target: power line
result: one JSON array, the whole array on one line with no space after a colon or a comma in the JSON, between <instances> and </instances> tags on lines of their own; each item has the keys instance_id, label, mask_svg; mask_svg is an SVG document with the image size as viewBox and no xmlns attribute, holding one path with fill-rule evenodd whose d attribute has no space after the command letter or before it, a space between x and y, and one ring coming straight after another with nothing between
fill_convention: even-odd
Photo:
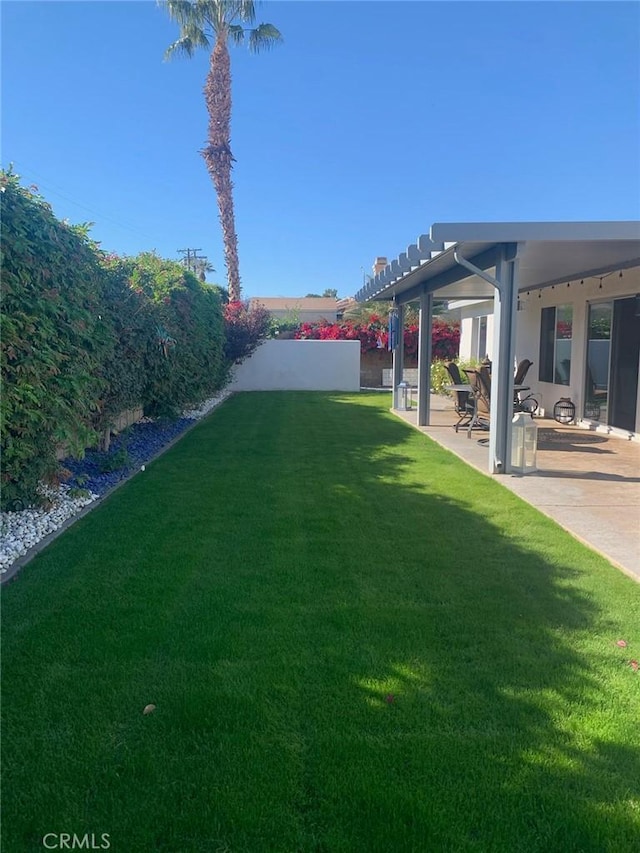
<instances>
[{"instance_id":1,"label":"power line","mask_svg":"<svg viewBox=\"0 0 640 853\"><path fill-rule=\"evenodd\" d=\"M145 232L130 224L116 219L80 202L56 189L58 185L50 183L48 178L42 180L42 176L37 172L28 166L24 167L18 166L17 171L21 178L29 180L28 175L34 176L37 188L42 187L54 195L72 204L93 214L98 218L95 224L98 224L103 221L107 221L123 229L135 232L150 240L155 239ZM25 175L25 167L28 174Z\"/></svg>"},{"instance_id":2,"label":"power line","mask_svg":"<svg viewBox=\"0 0 640 853\"><path fill-rule=\"evenodd\" d=\"M184 248L176 250L183 255L182 262L186 269L198 275L203 282L205 279L205 275L207 271L214 271L208 261L208 257L196 254L202 249L198 248Z\"/></svg>"}]
</instances>

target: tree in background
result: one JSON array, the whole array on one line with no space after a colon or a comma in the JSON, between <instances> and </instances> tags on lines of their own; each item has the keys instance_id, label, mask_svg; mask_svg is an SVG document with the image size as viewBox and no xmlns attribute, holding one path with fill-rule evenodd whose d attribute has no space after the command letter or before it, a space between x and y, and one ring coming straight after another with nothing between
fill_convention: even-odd
<instances>
[{"instance_id":1,"label":"tree in background","mask_svg":"<svg viewBox=\"0 0 640 853\"><path fill-rule=\"evenodd\" d=\"M337 296L338 292L336 288L326 288L322 294L310 293L306 294L305 298L333 298L337 299L339 297Z\"/></svg>"},{"instance_id":2,"label":"tree in background","mask_svg":"<svg viewBox=\"0 0 640 853\"><path fill-rule=\"evenodd\" d=\"M201 283L206 283L206 274L212 272L216 271L212 264L205 259L203 259L198 262L197 269L197 274L199 279Z\"/></svg>"},{"instance_id":3,"label":"tree in background","mask_svg":"<svg viewBox=\"0 0 640 853\"><path fill-rule=\"evenodd\" d=\"M255 4L249 0L160 0L160 4L180 27L179 38L164 52L167 59L180 54L191 57L198 48L211 49L209 71L207 75L204 92L209 117L208 142L201 152L216 191L222 232L230 302L239 301L241 293L231 174L233 159L230 144L230 127L232 103L230 57L227 43L242 45L247 37L248 49L254 53L270 48L283 39L280 33L272 24L260 24L253 28L244 28L244 24L253 24L255 20Z\"/></svg>"},{"instance_id":4,"label":"tree in background","mask_svg":"<svg viewBox=\"0 0 640 853\"><path fill-rule=\"evenodd\" d=\"M386 320L389 312L393 305L390 301L372 301L364 303L357 303L344 310L344 320L350 320L356 322L367 324L372 316ZM405 326L419 324L419 303L410 303L405 306ZM451 320L457 319L446 309L446 300L434 300L433 309L433 316Z\"/></svg>"}]
</instances>

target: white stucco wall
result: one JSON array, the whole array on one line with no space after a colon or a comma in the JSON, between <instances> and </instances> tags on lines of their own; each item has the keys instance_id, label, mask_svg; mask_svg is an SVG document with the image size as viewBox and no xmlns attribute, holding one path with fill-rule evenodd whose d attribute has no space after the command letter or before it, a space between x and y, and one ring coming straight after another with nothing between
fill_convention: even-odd
<instances>
[{"instance_id":1,"label":"white stucco wall","mask_svg":"<svg viewBox=\"0 0 640 853\"><path fill-rule=\"evenodd\" d=\"M527 357L534 363L526 377L526 382L540 403L540 413L552 414L554 403L562 397L570 397L576 405L577 419L580 420L584 402L585 372L587 338L588 304L632 296L640 292L640 266L624 270L622 278L618 272L604 276L601 282L597 276L560 285L520 295L516 323L516 363ZM569 386L539 381L539 357L541 308L569 304L573 307L573 320L571 354L571 378ZM491 321L487 326L487 349L492 359L494 331L492 312L493 302L478 302L461 304L461 326L460 359L472 358L473 344L473 317L488 313ZM640 432L640 387L639 383L637 409L637 431Z\"/></svg>"},{"instance_id":2,"label":"white stucco wall","mask_svg":"<svg viewBox=\"0 0 640 853\"><path fill-rule=\"evenodd\" d=\"M492 299L491 301L467 301L459 303L461 314L459 357L461 361L481 360L487 353L493 361L493 332L494 320L493 316L494 306ZM487 327L486 342L483 353L479 353L477 335L474 331L474 320L483 316L487 316Z\"/></svg>"},{"instance_id":3,"label":"white stucco wall","mask_svg":"<svg viewBox=\"0 0 640 853\"><path fill-rule=\"evenodd\" d=\"M358 391L360 387L360 341L274 340L268 340L261 345L252 356L236 368L234 379L230 387L234 391L275 390L305 390Z\"/></svg>"},{"instance_id":4,"label":"white stucco wall","mask_svg":"<svg viewBox=\"0 0 640 853\"><path fill-rule=\"evenodd\" d=\"M603 288L599 288L600 280L596 277L571 282L569 287L563 285L521 295L521 310L518 314L516 342L517 360L527 357L535 362L527 377L527 381L540 401L542 409L548 414L552 413L554 402L568 395L576 405L577 418L580 419L584 403L585 372L587 341L588 305L604 301L610 302L616 299L632 296L640 291L640 266L624 271L622 279L617 272L602 279ZM543 382L538 380L541 309L546 307L557 306L569 303L573 309L571 356L571 378L569 386ZM640 428L640 402L637 407L637 421ZM637 392L640 400L640 384Z\"/></svg>"}]
</instances>

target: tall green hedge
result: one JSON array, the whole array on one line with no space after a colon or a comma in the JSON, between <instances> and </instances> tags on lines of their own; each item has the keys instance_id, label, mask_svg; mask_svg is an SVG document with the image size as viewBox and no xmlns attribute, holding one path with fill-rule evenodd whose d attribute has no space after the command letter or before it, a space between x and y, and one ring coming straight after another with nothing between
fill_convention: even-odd
<instances>
[{"instance_id":1,"label":"tall green hedge","mask_svg":"<svg viewBox=\"0 0 640 853\"><path fill-rule=\"evenodd\" d=\"M87 226L71 226L55 218L50 206L35 192L20 185L17 175L3 170L0 174L2 214L1 264L2 268L1 354L2 402L0 409L0 450L2 457L0 507L38 501L38 484L57 471L56 448L62 445L77 456L97 441L98 434L108 428L117 413L141 403L149 414L170 414L203 400L223 385L229 367L224 355L224 327L219 295L178 264L147 252L135 258L120 258L103 254L89 237Z\"/></svg>"},{"instance_id":2,"label":"tall green hedge","mask_svg":"<svg viewBox=\"0 0 640 853\"><path fill-rule=\"evenodd\" d=\"M2 196L2 232L1 255L2 273L1 350L2 402L0 419L2 463L2 505L6 506L16 499L35 499L37 483L55 469L56 445L64 444L78 453L93 439L91 423L104 387L100 366L109 358L110 345L108 332L102 317L104 299L102 270L98 258L84 228L70 226L56 219L49 205L36 195L20 186L16 176L4 172L0 177Z\"/></svg>"},{"instance_id":3,"label":"tall green hedge","mask_svg":"<svg viewBox=\"0 0 640 853\"><path fill-rule=\"evenodd\" d=\"M110 395L104 401L105 420L138 402L143 402L146 414L155 415L175 415L187 405L198 403L221 387L226 377L227 365L224 356L224 330L221 301L217 289L201 284L194 274L186 270L177 262L163 259L152 253L143 253L133 258L106 257L104 263L111 290L109 302L111 314L109 326L116 337L117 357L103 369Z\"/></svg>"}]
</instances>

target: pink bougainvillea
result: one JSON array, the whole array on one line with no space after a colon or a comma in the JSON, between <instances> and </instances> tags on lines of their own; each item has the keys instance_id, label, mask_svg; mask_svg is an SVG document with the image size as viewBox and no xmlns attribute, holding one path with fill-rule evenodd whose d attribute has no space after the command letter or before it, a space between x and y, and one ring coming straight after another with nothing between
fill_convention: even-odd
<instances>
[{"instance_id":1,"label":"pink bougainvillea","mask_svg":"<svg viewBox=\"0 0 640 853\"><path fill-rule=\"evenodd\" d=\"M296 339L333 340L360 340L362 353L377 349L386 349L388 344L388 329L386 323L376 315L372 315L368 323L363 324L346 321L331 323L324 321L301 324L295 335ZM460 330L458 322L447 322L435 317L432 326L432 359L445 359L457 358L459 346ZM408 324L404 330L404 340L405 356L416 357L418 350L419 326L414 324Z\"/></svg>"}]
</instances>

